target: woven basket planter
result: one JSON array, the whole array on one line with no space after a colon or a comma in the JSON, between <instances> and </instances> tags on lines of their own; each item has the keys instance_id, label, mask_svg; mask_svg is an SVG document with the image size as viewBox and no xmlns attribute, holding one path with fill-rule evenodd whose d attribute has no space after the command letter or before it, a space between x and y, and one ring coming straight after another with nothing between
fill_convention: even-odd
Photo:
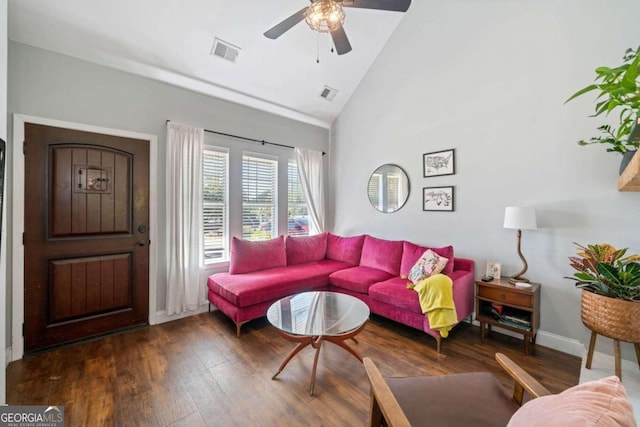
<instances>
[{"instance_id":1,"label":"woven basket planter","mask_svg":"<svg viewBox=\"0 0 640 427\"><path fill-rule=\"evenodd\" d=\"M581 301L581 315L582 321L586 327L600 335L613 339L633 343L640 343L640 302L629 301L620 299L611 298L583 290Z\"/></svg>"}]
</instances>

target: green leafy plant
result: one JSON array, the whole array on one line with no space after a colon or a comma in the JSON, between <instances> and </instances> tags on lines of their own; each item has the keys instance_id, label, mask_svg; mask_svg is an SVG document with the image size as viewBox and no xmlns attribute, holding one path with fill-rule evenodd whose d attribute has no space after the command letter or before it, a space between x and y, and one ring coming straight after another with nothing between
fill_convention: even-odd
<instances>
[{"instance_id":1,"label":"green leafy plant","mask_svg":"<svg viewBox=\"0 0 640 427\"><path fill-rule=\"evenodd\" d=\"M640 145L640 140L630 141L628 137L636 124L636 120L640 113L640 46L636 49L627 49L623 57L623 64L613 68L603 66L596 69L596 82L578 91L569 98L565 103L592 91L599 91L596 101L595 112L591 117L599 116L603 114L608 115L614 111L619 111L619 123L617 129L607 124L597 127L602 135L585 140L578 141L578 145L603 144L610 144L606 151L624 153L628 151L637 150Z\"/></svg>"},{"instance_id":2,"label":"green leafy plant","mask_svg":"<svg viewBox=\"0 0 640 427\"><path fill-rule=\"evenodd\" d=\"M618 249L608 243L583 246L575 243L578 247L577 256L569 257L570 266L577 270L573 277L565 277L576 282L576 286L592 292L614 298L636 301L640 301L640 255L630 255L625 257L628 248Z\"/></svg>"}]
</instances>

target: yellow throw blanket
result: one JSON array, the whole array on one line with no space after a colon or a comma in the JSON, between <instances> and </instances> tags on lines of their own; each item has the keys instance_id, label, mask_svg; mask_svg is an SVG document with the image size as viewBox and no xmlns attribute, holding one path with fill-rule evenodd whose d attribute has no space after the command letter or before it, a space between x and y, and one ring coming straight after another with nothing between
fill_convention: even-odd
<instances>
[{"instance_id":1,"label":"yellow throw blanket","mask_svg":"<svg viewBox=\"0 0 640 427\"><path fill-rule=\"evenodd\" d=\"M420 305L423 313L427 314L430 326L433 330L438 330L443 338L446 338L453 325L458 323L456 310L453 298L452 285L452 280L447 276L443 274L436 274L418 282L413 288L418 293Z\"/></svg>"}]
</instances>

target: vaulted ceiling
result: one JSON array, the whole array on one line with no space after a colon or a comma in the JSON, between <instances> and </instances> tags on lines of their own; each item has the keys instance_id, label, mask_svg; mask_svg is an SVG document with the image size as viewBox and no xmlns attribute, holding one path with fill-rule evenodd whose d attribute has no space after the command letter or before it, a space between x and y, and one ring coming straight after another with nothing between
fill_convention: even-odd
<instances>
[{"instance_id":1,"label":"vaulted ceiling","mask_svg":"<svg viewBox=\"0 0 640 427\"><path fill-rule=\"evenodd\" d=\"M331 52L331 37L311 30L303 20L276 40L267 39L262 33L309 4L308 0L62 0L9 0L9 38L15 41L170 83L196 91L328 128L345 105L403 17L404 13L366 9L346 8L344 28L354 49L341 56ZM210 54L216 37L240 49L235 63ZM326 85L338 91L331 102L320 96Z\"/></svg>"}]
</instances>

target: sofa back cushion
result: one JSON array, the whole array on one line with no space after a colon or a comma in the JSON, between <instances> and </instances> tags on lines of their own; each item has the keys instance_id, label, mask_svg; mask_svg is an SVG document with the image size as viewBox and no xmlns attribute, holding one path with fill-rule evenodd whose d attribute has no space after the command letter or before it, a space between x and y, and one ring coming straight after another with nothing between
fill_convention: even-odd
<instances>
[{"instance_id":1,"label":"sofa back cushion","mask_svg":"<svg viewBox=\"0 0 640 427\"><path fill-rule=\"evenodd\" d=\"M327 232L318 235L298 237L287 236L285 240L287 265L294 265L318 261L325 259L327 247Z\"/></svg>"},{"instance_id":2,"label":"sofa back cushion","mask_svg":"<svg viewBox=\"0 0 640 427\"><path fill-rule=\"evenodd\" d=\"M328 233L327 240L327 247L326 258L337 261L342 261L354 266L359 264L361 255L362 247L364 240L364 235L348 237L343 237Z\"/></svg>"},{"instance_id":3,"label":"sofa back cushion","mask_svg":"<svg viewBox=\"0 0 640 427\"><path fill-rule=\"evenodd\" d=\"M404 241L403 246L402 259L400 269L400 273L401 277L407 277L411 269L426 250L430 249L437 254L448 259L448 261L442 273L446 275L453 273L454 257L454 251L452 246L441 247L439 248L420 246L410 242Z\"/></svg>"},{"instance_id":4,"label":"sofa back cushion","mask_svg":"<svg viewBox=\"0 0 640 427\"><path fill-rule=\"evenodd\" d=\"M264 241L249 241L233 237L231 245L231 256L229 274L237 274L251 272L276 267L285 266L287 261L285 249L285 241L283 235L273 239Z\"/></svg>"},{"instance_id":5,"label":"sofa back cushion","mask_svg":"<svg viewBox=\"0 0 640 427\"><path fill-rule=\"evenodd\" d=\"M380 239L367 235L364 240L360 262L360 266L368 267L384 271L395 275L399 275L403 249L403 241L393 241Z\"/></svg>"}]
</instances>

